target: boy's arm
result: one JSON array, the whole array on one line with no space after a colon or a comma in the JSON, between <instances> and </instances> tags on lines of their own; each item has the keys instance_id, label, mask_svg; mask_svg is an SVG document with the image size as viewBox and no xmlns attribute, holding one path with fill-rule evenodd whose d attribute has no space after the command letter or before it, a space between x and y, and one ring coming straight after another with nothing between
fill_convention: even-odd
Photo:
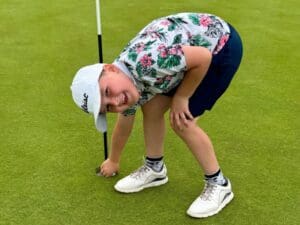
<instances>
[{"instance_id":1,"label":"boy's arm","mask_svg":"<svg viewBox=\"0 0 300 225\"><path fill-rule=\"evenodd\" d=\"M102 163L101 168L101 174L106 177L111 176L119 170L119 165L121 154L130 135L131 131L133 127L134 121L135 116L133 115L125 116L119 113L118 116L112 135L111 146L111 150L109 156L109 158Z\"/></svg>"},{"instance_id":2,"label":"boy's arm","mask_svg":"<svg viewBox=\"0 0 300 225\"><path fill-rule=\"evenodd\" d=\"M188 101L195 91L203 79L209 67L211 62L212 56L211 52L207 49L203 47L199 46L181 46L184 53L187 67L187 71L173 98L172 103L170 114L170 119L172 126L175 126L182 130L182 125L187 126L189 119L194 119L190 112L188 106Z\"/></svg>"}]
</instances>

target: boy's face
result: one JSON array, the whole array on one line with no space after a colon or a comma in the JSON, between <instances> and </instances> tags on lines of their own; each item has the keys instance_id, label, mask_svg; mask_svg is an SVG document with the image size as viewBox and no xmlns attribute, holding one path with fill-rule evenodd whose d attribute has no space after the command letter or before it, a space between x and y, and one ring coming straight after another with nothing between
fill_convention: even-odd
<instances>
[{"instance_id":1,"label":"boy's face","mask_svg":"<svg viewBox=\"0 0 300 225\"><path fill-rule=\"evenodd\" d=\"M101 97L101 102L100 113L112 112L119 113L123 112L138 101L139 97L139 93L137 89L131 79L123 73L123 72L113 65L107 64L105 66L99 81Z\"/></svg>"}]
</instances>

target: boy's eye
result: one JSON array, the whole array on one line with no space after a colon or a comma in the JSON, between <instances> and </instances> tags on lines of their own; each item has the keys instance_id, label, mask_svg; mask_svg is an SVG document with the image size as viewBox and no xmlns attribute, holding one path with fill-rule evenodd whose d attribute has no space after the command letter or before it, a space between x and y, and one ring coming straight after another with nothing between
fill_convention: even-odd
<instances>
[{"instance_id":1,"label":"boy's eye","mask_svg":"<svg viewBox=\"0 0 300 225\"><path fill-rule=\"evenodd\" d=\"M109 91L108 87L106 87L105 92L105 96L108 97L109 95ZM109 112L110 106L108 103L106 106L106 112Z\"/></svg>"}]
</instances>

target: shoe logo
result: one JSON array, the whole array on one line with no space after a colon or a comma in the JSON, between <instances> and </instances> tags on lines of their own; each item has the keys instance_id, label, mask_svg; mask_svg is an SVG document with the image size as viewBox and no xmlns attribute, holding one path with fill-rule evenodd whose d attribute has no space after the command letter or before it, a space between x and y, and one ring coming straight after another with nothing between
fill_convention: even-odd
<instances>
[{"instance_id":1,"label":"shoe logo","mask_svg":"<svg viewBox=\"0 0 300 225\"><path fill-rule=\"evenodd\" d=\"M229 192L225 194L222 201L220 202L222 202L232 193L230 192Z\"/></svg>"},{"instance_id":2,"label":"shoe logo","mask_svg":"<svg viewBox=\"0 0 300 225\"><path fill-rule=\"evenodd\" d=\"M161 181L159 180L163 180L167 177L160 177L162 178L157 178L151 181L152 182Z\"/></svg>"}]
</instances>

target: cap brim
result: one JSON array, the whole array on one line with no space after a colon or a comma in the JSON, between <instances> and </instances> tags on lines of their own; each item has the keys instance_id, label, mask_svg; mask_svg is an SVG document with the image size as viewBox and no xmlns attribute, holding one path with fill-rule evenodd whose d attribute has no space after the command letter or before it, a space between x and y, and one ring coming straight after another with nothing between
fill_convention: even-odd
<instances>
[{"instance_id":1,"label":"cap brim","mask_svg":"<svg viewBox=\"0 0 300 225\"><path fill-rule=\"evenodd\" d=\"M95 123L97 130L101 132L105 132L107 131L107 127L106 114L98 114L97 118L95 119Z\"/></svg>"},{"instance_id":2,"label":"cap brim","mask_svg":"<svg viewBox=\"0 0 300 225\"><path fill-rule=\"evenodd\" d=\"M101 104L101 98L100 89L98 83L97 84L94 88L95 97L94 102L94 108L93 112L94 112L95 125L98 131L102 132L106 132L107 130L107 126L106 115L102 113L99 113Z\"/></svg>"}]
</instances>

